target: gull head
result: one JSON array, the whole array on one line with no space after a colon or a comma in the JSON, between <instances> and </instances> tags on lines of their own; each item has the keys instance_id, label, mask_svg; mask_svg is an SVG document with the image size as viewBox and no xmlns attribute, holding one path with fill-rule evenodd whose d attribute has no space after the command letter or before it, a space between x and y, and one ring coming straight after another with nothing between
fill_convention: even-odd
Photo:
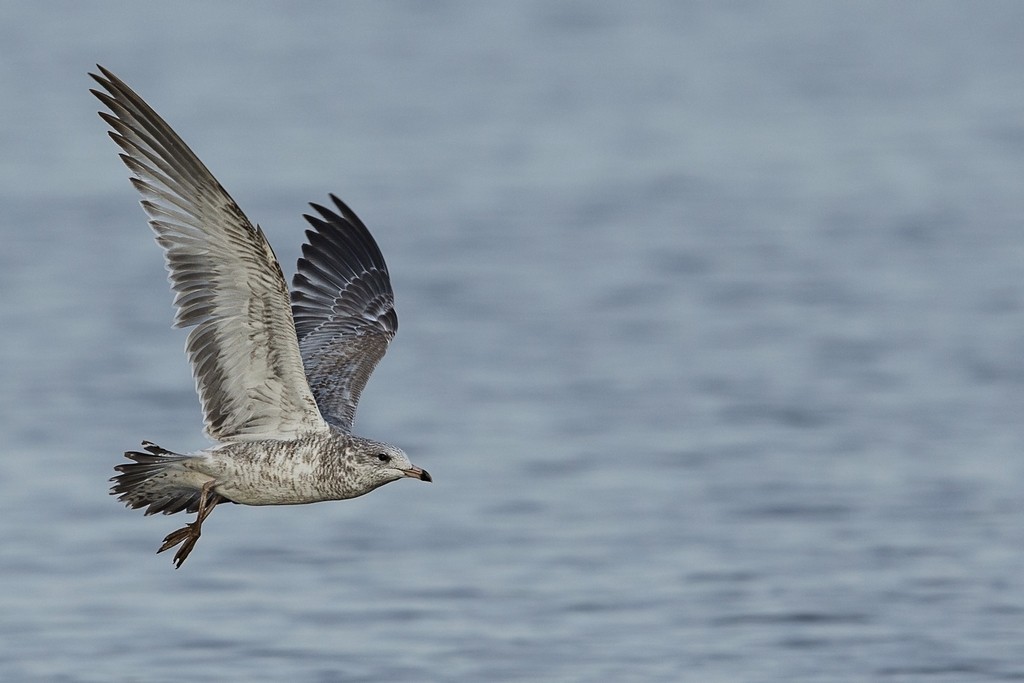
<instances>
[{"instance_id":1,"label":"gull head","mask_svg":"<svg viewBox=\"0 0 1024 683\"><path fill-rule=\"evenodd\" d=\"M393 445L356 437L355 441L346 453L358 478L372 489L403 478L412 478L431 483L432 479L428 472L412 464L405 452Z\"/></svg>"}]
</instances>

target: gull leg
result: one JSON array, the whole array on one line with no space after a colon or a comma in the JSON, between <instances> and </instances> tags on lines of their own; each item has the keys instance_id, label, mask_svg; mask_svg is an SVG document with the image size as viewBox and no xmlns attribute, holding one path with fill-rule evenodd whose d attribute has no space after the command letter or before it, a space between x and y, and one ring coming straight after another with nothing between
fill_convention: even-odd
<instances>
[{"instance_id":1,"label":"gull leg","mask_svg":"<svg viewBox=\"0 0 1024 683\"><path fill-rule=\"evenodd\" d=\"M216 500L217 496L211 492L216 480L211 480L202 485L197 517L195 521L173 532L166 537L162 545L157 552L161 553L177 545L182 544L174 556L175 568L180 568L200 537L202 524L220 501ZM209 498L214 498L213 502Z\"/></svg>"}]
</instances>

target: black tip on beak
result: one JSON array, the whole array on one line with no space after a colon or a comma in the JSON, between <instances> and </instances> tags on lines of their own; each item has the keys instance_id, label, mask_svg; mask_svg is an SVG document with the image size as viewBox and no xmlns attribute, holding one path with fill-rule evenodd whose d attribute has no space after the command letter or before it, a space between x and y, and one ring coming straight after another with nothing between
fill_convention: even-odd
<instances>
[{"instance_id":1,"label":"black tip on beak","mask_svg":"<svg viewBox=\"0 0 1024 683\"><path fill-rule=\"evenodd\" d=\"M401 470L405 477L414 478L427 482L432 482L432 477L428 472L418 467L413 466L408 469Z\"/></svg>"}]
</instances>

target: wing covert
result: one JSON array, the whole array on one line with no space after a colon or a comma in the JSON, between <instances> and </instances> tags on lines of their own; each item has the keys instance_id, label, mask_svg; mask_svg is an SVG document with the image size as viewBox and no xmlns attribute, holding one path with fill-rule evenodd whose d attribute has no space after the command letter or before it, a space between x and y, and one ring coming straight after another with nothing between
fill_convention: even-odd
<instances>
[{"instance_id":1,"label":"wing covert","mask_svg":"<svg viewBox=\"0 0 1024 683\"><path fill-rule=\"evenodd\" d=\"M250 222L223 187L167 123L133 91L109 71L99 66L102 76L90 74L106 92L91 90L112 113L99 113L112 129L108 134L124 150L120 157L133 174L131 181L143 197L142 203L164 254L175 297L175 326L192 327L186 347L202 406L207 434L217 440L251 440L263 438L286 438L302 432L327 429L305 377L284 277L278 262L261 229Z\"/></svg>"},{"instance_id":2,"label":"wing covert","mask_svg":"<svg viewBox=\"0 0 1024 683\"><path fill-rule=\"evenodd\" d=\"M306 375L321 412L328 423L350 433L360 395L376 365L385 354L398 325L393 292L387 268L379 248L369 231L352 210L332 194L335 211L316 204L310 204L319 216L304 216L313 228L306 231L307 241L303 246L292 288L292 310Z\"/></svg>"}]
</instances>

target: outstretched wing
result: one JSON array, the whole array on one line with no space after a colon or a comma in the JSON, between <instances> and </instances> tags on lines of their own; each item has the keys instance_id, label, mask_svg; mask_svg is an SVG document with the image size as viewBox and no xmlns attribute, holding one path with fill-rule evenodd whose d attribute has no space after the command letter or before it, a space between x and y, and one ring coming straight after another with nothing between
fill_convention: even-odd
<instances>
[{"instance_id":1,"label":"outstretched wing","mask_svg":"<svg viewBox=\"0 0 1024 683\"><path fill-rule=\"evenodd\" d=\"M264 438L288 438L302 432L327 429L305 377L290 308L287 287L279 264L261 229L253 226L227 192L169 125L132 90L109 71L99 66L102 76L90 74L107 92L92 91L112 113L99 113L111 127L110 136L124 150L121 158L134 175L130 180L143 197L142 203L163 252L175 295L176 327L193 327L187 339L187 349L202 406L207 434L215 440L252 440Z\"/></svg>"},{"instance_id":2,"label":"outstretched wing","mask_svg":"<svg viewBox=\"0 0 1024 683\"><path fill-rule=\"evenodd\" d=\"M321 411L328 422L346 432L350 432L360 395L373 370L385 353L398 325L393 293L386 264L376 242L360 219L341 200L331 194L337 212L316 204L310 204L320 217L305 216L314 229L305 231L308 242L303 246L292 288L292 309L306 375Z\"/></svg>"}]
</instances>

